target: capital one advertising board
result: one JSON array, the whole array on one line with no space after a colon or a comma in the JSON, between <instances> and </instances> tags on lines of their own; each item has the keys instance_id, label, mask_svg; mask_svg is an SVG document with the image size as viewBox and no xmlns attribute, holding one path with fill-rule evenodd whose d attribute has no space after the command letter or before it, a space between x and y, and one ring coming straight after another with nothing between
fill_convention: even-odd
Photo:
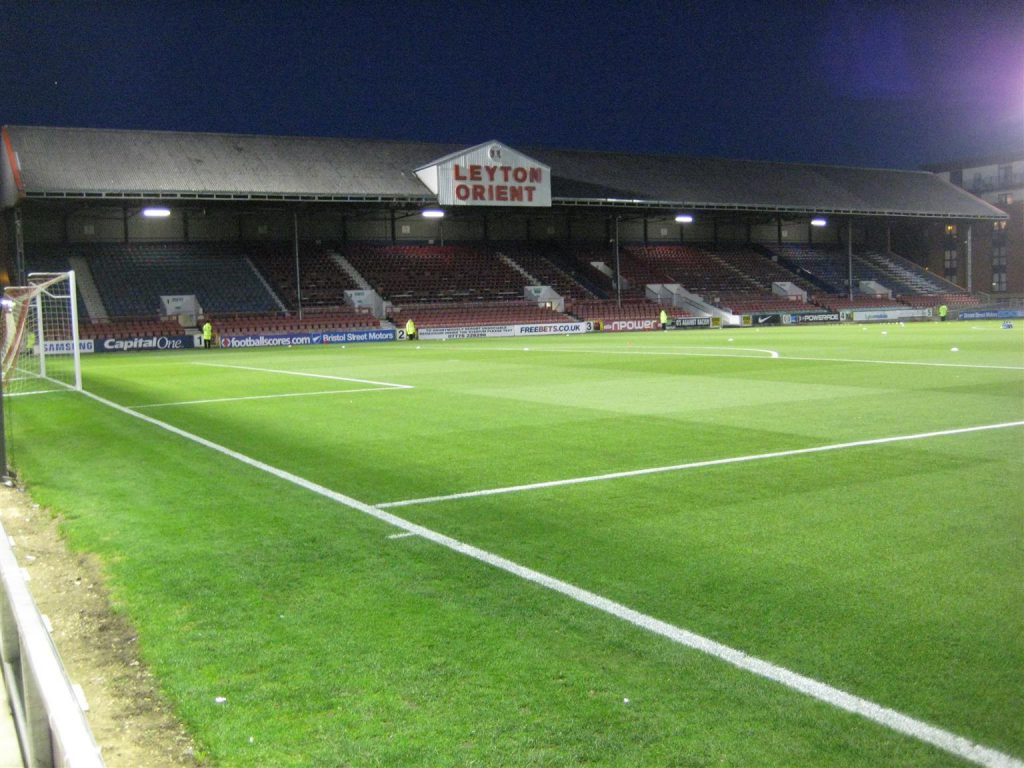
<instances>
[{"instance_id":1,"label":"capital one advertising board","mask_svg":"<svg viewBox=\"0 0 1024 768\"><path fill-rule=\"evenodd\" d=\"M445 206L461 206L465 205L551 207L550 167L498 142L488 142L447 156L416 170L417 177L438 197L438 204Z\"/></svg>"}]
</instances>

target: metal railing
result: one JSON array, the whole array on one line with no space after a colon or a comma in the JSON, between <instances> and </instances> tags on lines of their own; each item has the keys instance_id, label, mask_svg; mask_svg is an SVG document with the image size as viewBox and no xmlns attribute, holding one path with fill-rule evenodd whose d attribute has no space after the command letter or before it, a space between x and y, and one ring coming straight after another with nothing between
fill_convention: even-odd
<instances>
[{"instance_id":1,"label":"metal railing","mask_svg":"<svg viewBox=\"0 0 1024 768\"><path fill-rule=\"evenodd\" d=\"M81 706L46 627L26 584L25 576L15 558L7 534L0 524L0 661L23 758L26 768L104 768L104 763Z\"/></svg>"}]
</instances>

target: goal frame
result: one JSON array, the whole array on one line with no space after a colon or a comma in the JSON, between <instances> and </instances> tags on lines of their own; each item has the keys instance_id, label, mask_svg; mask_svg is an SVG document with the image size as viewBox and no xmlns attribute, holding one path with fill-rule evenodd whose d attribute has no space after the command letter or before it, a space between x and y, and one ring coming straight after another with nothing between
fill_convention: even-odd
<instances>
[{"instance_id":1,"label":"goal frame","mask_svg":"<svg viewBox=\"0 0 1024 768\"><path fill-rule=\"evenodd\" d=\"M31 314L34 321L34 351L38 360L37 369L32 371L33 375L57 385L78 391L82 390L80 341L78 323L77 289L74 270L63 272L33 272L28 275L28 286L10 286L4 289L3 305L5 328L5 334L0 382L6 390L10 372L17 369L18 361L24 348L26 328L29 324ZM57 343L70 343L72 360L72 381L62 381L47 374L47 357L57 352L48 352L48 346ZM47 308L50 302L67 302L69 325L67 330L70 338L51 339L48 335ZM53 290L62 283L67 285L67 292L58 293ZM8 323L7 313L16 313L12 323Z\"/></svg>"}]
</instances>

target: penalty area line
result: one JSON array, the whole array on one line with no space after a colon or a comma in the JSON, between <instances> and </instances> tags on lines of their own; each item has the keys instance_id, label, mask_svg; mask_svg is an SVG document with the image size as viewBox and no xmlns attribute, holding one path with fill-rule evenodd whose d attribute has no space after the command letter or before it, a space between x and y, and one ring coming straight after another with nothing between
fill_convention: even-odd
<instances>
[{"instance_id":1,"label":"penalty area line","mask_svg":"<svg viewBox=\"0 0 1024 768\"><path fill-rule=\"evenodd\" d=\"M521 492L664 473L810 454L829 452L861 447L903 442L983 431L1024 426L1024 420L997 424L976 426L915 434L863 440L797 449L701 461L571 478L472 491L415 499L377 503L376 508L385 509Z\"/></svg>"},{"instance_id":2,"label":"penalty area line","mask_svg":"<svg viewBox=\"0 0 1024 768\"><path fill-rule=\"evenodd\" d=\"M411 385L377 381L323 374L248 366L212 363L205 363L197 362L192 365L251 371L291 376L359 383L399 389L413 389Z\"/></svg>"},{"instance_id":3,"label":"penalty area line","mask_svg":"<svg viewBox=\"0 0 1024 768\"><path fill-rule=\"evenodd\" d=\"M690 631L665 622L594 593L430 529L224 446L84 390L85 396L115 410L164 430L385 523L566 597L685 647L693 649L842 710L851 713L986 768L1024 768L1024 762L1012 756L973 742L956 734L741 651Z\"/></svg>"},{"instance_id":4,"label":"penalty area line","mask_svg":"<svg viewBox=\"0 0 1024 768\"><path fill-rule=\"evenodd\" d=\"M377 386L379 387L362 388L343 390L331 390L308 392L284 393L268 395L243 396L160 403L143 404L129 407L137 410L176 406L193 405L284 398L331 395L343 395L355 393L395 391L402 391L413 387L391 387Z\"/></svg>"}]
</instances>

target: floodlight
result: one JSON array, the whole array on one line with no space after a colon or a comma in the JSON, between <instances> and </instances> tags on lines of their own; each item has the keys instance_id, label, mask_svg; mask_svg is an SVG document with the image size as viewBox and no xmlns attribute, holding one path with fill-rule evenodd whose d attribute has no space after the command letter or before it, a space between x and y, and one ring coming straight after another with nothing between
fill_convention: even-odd
<instances>
[{"instance_id":1,"label":"floodlight","mask_svg":"<svg viewBox=\"0 0 1024 768\"><path fill-rule=\"evenodd\" d=\"M679 214L675 216L675 221L679 223L685 224L692 223L694 219L692 215L688 214Z\"/></svg>"},{"instance_id":2,"label":"floodlight","mask_svg":"<svg viewBox=\"0 0 1024 768\"><path fill-rule=\"evenodd\" d=\"M445 217L445 211L441 209L424 209L420 214L425 218L439 219Z\"/></svg>"},{"instance_id":3,"label":"floodlight","mask_svg":"<svg viewBox=\"0 0 1024 768\"><path fill-rule=\"evenodd\" d=\"M170 209L161 207L147 207L142 210L142 216L148 218L165 218L171 215Z\"/></svg>"},{"instance_id":4,"label":"floodlight","mask_svg":"<svg viewBox=\"0 0 1024 768\"><path fill-rule=\"evenodd\" d=\"M818 227L823 227L827 226L827 220L824 218L815 218L810 221L811 226Z\"/></svg>"}]
</instances>

